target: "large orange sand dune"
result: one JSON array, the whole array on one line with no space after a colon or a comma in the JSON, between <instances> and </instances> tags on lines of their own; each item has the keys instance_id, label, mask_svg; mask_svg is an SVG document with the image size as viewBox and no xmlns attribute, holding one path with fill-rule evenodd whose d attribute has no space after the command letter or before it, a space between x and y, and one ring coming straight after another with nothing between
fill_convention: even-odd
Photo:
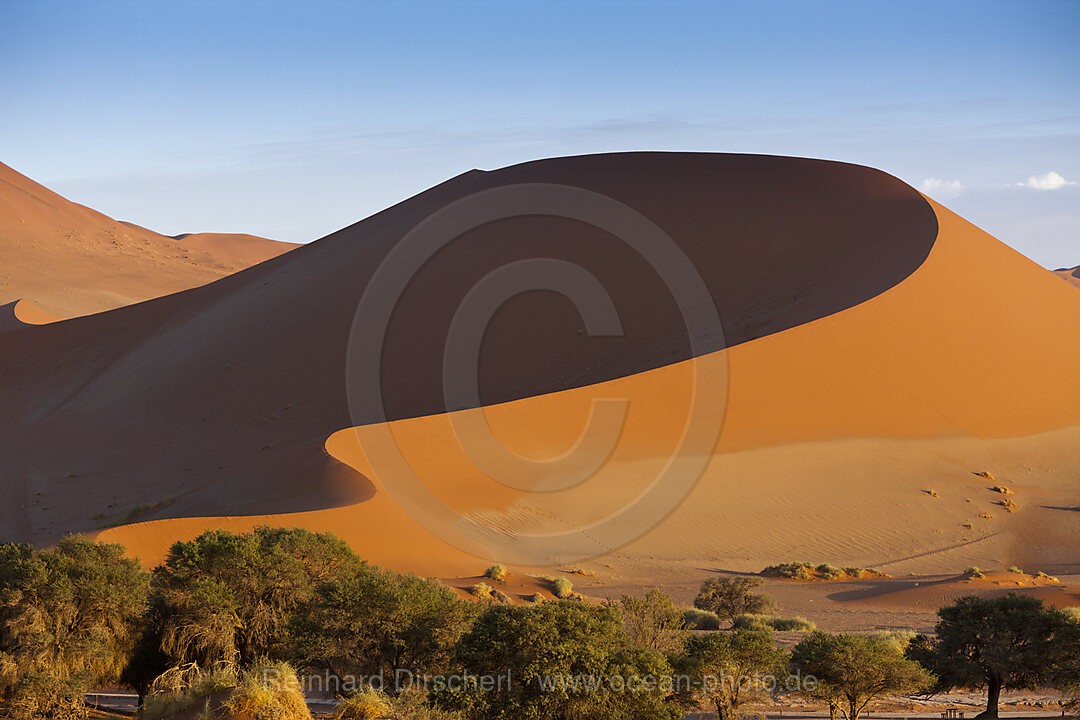
<instances>
[{"instance_id":1,"label":"large orange sand dune","mask_svg":"<svg viewBox=\"0 0 1080 720\"><path fill-rule=\"evenodd\" d=\"M88 530L146 504L134 523L100 533L153 564L172 542L213 526L241 530L263 523L333 530L373 561L430 575L468 576L493 559L528 565L557 564L588 554L626 576L698 577L709 569L757 570L765 564L799 559L935 572L1016 563L1061 574L1080 570L1080 392L1070 378L1080 364L1080 338L1059 329L1080 325L1080 295L1049 273L892 177L858 166L783 158L717 155L627 154L551 160L461 176L336 234L203 288L68 323L17 330L18 347L0 348L0 371L15 381L5 387L4 451L4 527L10 536L45 543L69 530ZM388 423L370 406L347 406L346 356L354 309L375 268L418 221L463 196L519 182L556 182L602 193L640 211L667 232L700 269L724 324L725 337L700 353L688 343L666 289L617 240L577 222L526 216L478 228L422 268L388 330L383 376ZM622 314L626 334L619 338L589 338L572 306L543 291L513 299L493 319L480 358L481 409L447 408L440 384L441 340L462 294L491 268L541 251L582 264L605 283ZM523 455L551 458L572 447L596 399L625 398L630 407L618 442L586 483L547 494L527 491L553 479L542 472L515 490L493 481L464 453L453 426L485 415L501 442ZM687 497L642 537L599 530L559 539L568 528L595 527L651 488L680 441L696 386L708 391L697 407L723 425L719 437L702 449L703 471ZM976 471L986 471L1015 488L1019 510L1009 514ZM379 453L388 436L407 464L396 468ZM555 534L551 552L539 558L529 537ZM404 481L407 470L431 493L423 504Z\"/></svg>"}]
</instances>

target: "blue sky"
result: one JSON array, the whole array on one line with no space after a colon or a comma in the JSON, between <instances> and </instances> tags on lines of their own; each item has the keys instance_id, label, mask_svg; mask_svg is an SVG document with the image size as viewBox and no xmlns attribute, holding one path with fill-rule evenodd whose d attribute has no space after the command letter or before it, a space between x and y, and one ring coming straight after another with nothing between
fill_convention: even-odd
<instances>
[{"instance_id":1,"label":"blue sky","mask_svg":"<svg viewBox=\"0 0 1080 720\"><path fill-rule=\"evenodd\" d=\"M1049 268L1080 263L1080 2L558 2L371 0L367 2L69 2L4 0L0 7L0 160L78 202L169 234L207 230L248 232L296 242L311 241L474 166L487 169L546 156L639 149L751 152L830 158L878 167L905 180Z\"/></svg>"}]
</instances>

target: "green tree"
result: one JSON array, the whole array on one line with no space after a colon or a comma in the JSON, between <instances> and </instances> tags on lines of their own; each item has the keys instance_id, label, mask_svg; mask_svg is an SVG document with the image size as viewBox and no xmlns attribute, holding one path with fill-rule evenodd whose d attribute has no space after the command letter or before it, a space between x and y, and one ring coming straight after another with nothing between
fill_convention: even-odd
<instances>
[{"instance_id":1,"label":"green tree","mask_svg":"<svg viewBox=\"0 0 1080 720\"><path fill-rule=\"evenodd\" d=\"M152 584L161 615L162 649L178 663L196 662L204 666L223 661L235 665L246 665L258 658L289 659L291 639L289 633L292 616L311 605L320 584L334 579L347 567L361 563L345 542L329 534L316 534L303 529L277 529L262 527L241 536L224 530L208 531L191 541L174 543L163 565L154 570Z\"/></svg>"},{"instance_id":2,"label":"green tree","mask_svg":"<svg viewBox=\"0 0 1080 720\"><path fill-rule=\"evenodd\" d=\"M58 716L84 713L83 695L91 686L116 681L136 641L139 620L146 608L148 577L136 561L125 558L123 546L97 543L76 535L61 540L55 549L35 550L26 545L0 545L0 693L6 712L15 717Z\"/></svg>"},{"instance_id":3,"label":"green tree","mask_svg":"<svg viewBox=\"0 0 1080 720\"><path fill-rule=\"evenodd\" d=\"M963 597L953 605L938 609L939 620L935 627L935 637L918 636L908 645L907 656L918 661L937 676L936 689L940 691L958 687L987 688L987 708L977 717L998 717L998 701L1002 689L1033 688L1048 680L1054 663L1055 635L1067 627L1068 620L1062 613L1044 608L1041 599L1010 593L998 598Z\"/></svg>"},{"instance_id":4,"label":"green tree","mask_svg":"<svg viewBox=\"0 0 1080 720\"><path fill-rule=\"evenodd\" d=\"M734 578L711 578L704 581L694 601L694 606L699 609L715 613L718 617L728 620L733 628L736 617L745 614L766 614L775 610L775 604L767 594L755 592L763 586L761 579L744 577Z\"/></svg>"},{"instance_id":5,"label":"green tree","mask_svg":"<svg viewBox=\"0 0 1080 720\"><path fill-rule=\"evenodd\" d=\"M1065 622L1055 635L1053 646L1053 666L1050 679L1053 684L1065 694L1065 703L1075 709L1080 703L1080 615L1065 615Z\"/></svg>"},{"instance_id":6,"label":"green tree","mask_svg":"<svg viewBox=\"0 0 1080 720\"><path fill-rule=\"evenodd\" d=\"M657 588L653 588L642 598L624 594L617 606L622 615L626 632L630 643L635 646L654 650L667 654L676 654L680 652L688 634L682 611L676 607L670 597Z\"/></svg>"},{"instance_id":7,"label":"green tree","mask_svg":"<svg viewBox=\"0 0 1080 720\"><path fill-rule=\"evenodd\" d=\"M291 626L298 662L309 668L326 668L339 676L373 675L382 672L390 679L398 668L423 673L439 673L448 667L456 643L475 617L476 606L460 599L452 590L433 581L409 575L399 575L361 562L350 567L339 577L321 584L307 612L294 616Z\"/></svg>"},{"instance_id":8,"label":"green tree","mask_svg":"<svg viewBox=\"0 0 1080 720\"><path fill-rule=\"evenodd\" d=\"M932 676L917 662L907 659L892 645L883 638L863 635L833 634L816 631L793 648L791 664L805 678L812 676L818 681L812 686L804 686L803 693L827 701L834 712L838 707L848 720L857 720L870 702L885 694L915 692L926 688L932 681Z\"/></svg>"},{"instance_id":9,"label":"green tree","mask_svg":"<svg viewBox=\"0 0 1080 720\"><path fill-rule=\"evenodd\" d=\"M743 708L749 703L764 701L780 684L779 676L786 675L787 664L785 653L776 647L770 631L739 631L693 636L686 642L686 669L693 679L695 691L713 703L721 720L734 720L741 716Z\"/></svg>"},{"instance_id":10,"label":"green tree","mask_svg":"<svg viewBox=\"0 0 1080 720\"><path fill-rule=\"evenodd\" d=\"M629 645L618 610L611 606L594 607L574 600L519 607L498 605L488 607L459 642L456 655L462 673L477 678L505 679L500 683L487 689L466 683L465 687L450 688L436 693L436 703L464 709L468 717L482 720L504 718L606 720L613 717L641 720L672 720L683 713L674 703L670 663L658 652Z\"/></svg>"}]
</instances>

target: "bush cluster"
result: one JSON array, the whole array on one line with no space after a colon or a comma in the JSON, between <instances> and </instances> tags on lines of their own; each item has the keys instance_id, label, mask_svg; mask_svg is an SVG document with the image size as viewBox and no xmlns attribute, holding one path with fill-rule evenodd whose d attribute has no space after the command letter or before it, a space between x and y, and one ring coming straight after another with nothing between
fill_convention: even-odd
<instances>
[{"instance_id":1,"label":"bush cluster","mask_svg":"<svg viewBox=\"0 0 1080 720\"><path fill-rule=\"evenodd\" d=\"M827 563L817 564L803 561L799 562L782 563L764 568L759 575L766 577L778 577L802 580L839 580L860 579L870 577L891 577L890 575L874 568L848 567L839 568Z\"/></svg>"}]
</instances>

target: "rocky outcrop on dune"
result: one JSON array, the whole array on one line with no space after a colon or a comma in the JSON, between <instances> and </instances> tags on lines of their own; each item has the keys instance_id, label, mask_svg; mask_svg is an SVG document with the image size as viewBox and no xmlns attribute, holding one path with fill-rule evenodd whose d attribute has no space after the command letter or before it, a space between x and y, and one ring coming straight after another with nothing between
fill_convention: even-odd
<instances>
[{"instance_id":1,"label":"rocky outcrop on dune","mask_svg":"<svg viewBox=\"0 0 1080 720\"><path fill-rule=\"evenodd\" d=\"M99 312L199 286L292 249L295 245L244 235L203 234L171 238L130 223L120 222L66 199L0 163L0 299L0 303L23 299L57 316L67 318Z\"/></svg>"}]
</instances>

